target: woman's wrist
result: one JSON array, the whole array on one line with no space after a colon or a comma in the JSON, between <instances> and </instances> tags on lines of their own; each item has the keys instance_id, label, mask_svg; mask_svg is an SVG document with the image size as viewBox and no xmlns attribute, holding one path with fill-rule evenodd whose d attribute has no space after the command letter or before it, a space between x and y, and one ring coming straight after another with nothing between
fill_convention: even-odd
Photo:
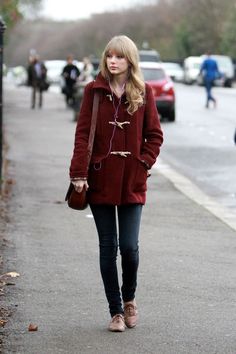
<instances>
[{"instance_id":1,"label":"woman's wrist","mask_svg":"<svg viewBox=\"0 0 236 354\"><path fill-rule=\"evenodd\" d=\"M87 177L74 177L76 178L71 178L71 182L80 181L87 181Z\"/></svg>"}]
</instances>

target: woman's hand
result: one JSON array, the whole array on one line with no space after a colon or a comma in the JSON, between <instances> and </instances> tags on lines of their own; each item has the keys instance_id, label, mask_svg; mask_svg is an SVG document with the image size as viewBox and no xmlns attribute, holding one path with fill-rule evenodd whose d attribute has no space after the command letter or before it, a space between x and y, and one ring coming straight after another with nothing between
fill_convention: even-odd
<instances>
[{"instance_id":1,"label":"woman's hand","mask_svg":"<svg viewBox=\"0 0 236 354\"><path fill-rule=\"evenodd\" d=\"M87 191L89 187L87 181L88 180L78 180L76 181L72 181L73 186L74 185L76 192L80 193L80 191L81 193L84 187L86 190Z\"/></svg>"}]
</instances>

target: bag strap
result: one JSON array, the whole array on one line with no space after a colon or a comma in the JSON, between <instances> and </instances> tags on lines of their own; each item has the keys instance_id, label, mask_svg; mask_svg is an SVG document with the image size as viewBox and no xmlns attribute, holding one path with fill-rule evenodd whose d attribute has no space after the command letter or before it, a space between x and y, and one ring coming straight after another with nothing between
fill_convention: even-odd
<instances>
[{"instance_id":1,"label":"bag strap","mask_svg":"<svg viewBox=\"0 0 236 354\"><path fill-rule=\"evenodd\" d=\"M93 100L93 105L92 114L90 131L89 135L88 146L88 167L86 168L89 168L93 147L94 140L96 127L97 120L97 116L99 103L99 93L95 91L94 97Z\"/></svg>"}]
</instances>

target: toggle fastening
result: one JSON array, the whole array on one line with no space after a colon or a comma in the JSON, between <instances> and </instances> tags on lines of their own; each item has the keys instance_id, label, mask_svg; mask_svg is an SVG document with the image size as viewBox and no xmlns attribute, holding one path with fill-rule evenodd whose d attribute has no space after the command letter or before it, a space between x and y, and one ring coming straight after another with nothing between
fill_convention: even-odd
<instances>
[{"instance_id":1,"label":"toggle fastening","mask_svg":"<svg viewBox=\"0 0 236 354\"><path fill-rule=\"evenodd\" d=\"M112 100L112 95L110 94L105 95L110 98L109 99L111 102Z\"/></svg>"},{"instance_id":2,"label":"toggle fastening","mask_svg":"<svg viewBox=\"0 0 236 354\"><path fill-rule=\"evenodd\" d=\"M120 128L120 129L124 129L123 126L123 125L127 124L131 124L130 123L129 121L119 122L116 120L114 121L109 121L109 124L115 125L116 126Z\"/></svg>"},{"instance_id":3,"label":"toggle fastening","mask_svg":"<svg viewBox=\"0 0 236 354\"><path fill-rule=\"evenodd\" d=\"M116 155L118 155L122 157L128 157L126 156L131 155L131 152L127 151L111 151L111 154Z\"/></svg>"}]
</instances>

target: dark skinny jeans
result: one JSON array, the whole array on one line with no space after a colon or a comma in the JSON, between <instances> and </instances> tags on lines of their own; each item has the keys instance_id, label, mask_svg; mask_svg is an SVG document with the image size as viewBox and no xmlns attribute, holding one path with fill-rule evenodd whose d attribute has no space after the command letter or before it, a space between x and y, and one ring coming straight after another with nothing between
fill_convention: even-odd
<instances>
[{"instance_id":1,"label":"dark skinny jeans","mask_svg":"<svg viewBox=\"0 0 236 354\"><path fill-rule=\"evenodd\" d=\"M124 313L121 299L121 293L123 302L134 300L137 283L137 273L139 262L139 247L138 243L140 223L142 210L142 204L130 204L128 205L117 206L107 205L90 205L93 214L99 237L100 259L100 268L105 290L105 293L108 301L111 316ZM119 286L117 264L117 254L118 246L121 254L122 278L121 292ZM119 238L117 235L117 227L116 218L118 222Z\"/></svg>"}]
</instances>

